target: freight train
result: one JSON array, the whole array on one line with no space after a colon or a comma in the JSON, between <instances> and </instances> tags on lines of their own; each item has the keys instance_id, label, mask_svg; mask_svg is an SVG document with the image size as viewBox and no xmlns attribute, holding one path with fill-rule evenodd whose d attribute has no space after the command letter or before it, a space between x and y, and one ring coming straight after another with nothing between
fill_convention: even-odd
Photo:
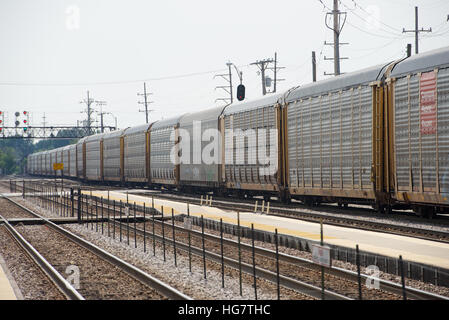
<instances>
[{"instance_id":1,"label":"freight train","mask_svg":"<svg viewBox=\"0 0 449 320\"><path fill-rule=\"evenodd\" d=\"M427 216L449 211L449 46L436 50L290 89L284 93L269 95L257 100L236 102L230 105L177 116L172 118L105 134L92 135L81 139L78 143L61 148L32 154L28 157L27 170L30 175L55 177L52 163L64 162L63 176L90 182L109 184L135 185L195 192L212 192L219 195L238 197L264 196L265 200L275 197L282 201L299 200L309 205L332 202L341 205L356 203L370 204L381 212L388 212L394 208L408 208ZM219 140L211 155L217 161L195 162L209 142ZM253 160L266 152L274 154L275 170L264 171L268 165ZM254 132L257 144L250 144L250 135L233 136L231 131ZM186 133L194 137L191 141L182 141ZM180 157L185 161L174 161L173 156ZM214 130L220 134L208 134Z\"/></svg>"}]
</instances>

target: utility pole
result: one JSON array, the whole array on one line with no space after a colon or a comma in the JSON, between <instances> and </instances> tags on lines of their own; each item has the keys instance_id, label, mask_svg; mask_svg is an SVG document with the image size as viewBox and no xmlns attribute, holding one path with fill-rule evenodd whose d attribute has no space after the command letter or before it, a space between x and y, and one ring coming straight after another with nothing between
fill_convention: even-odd
<instances>
[{"instance_id":1,"label":"utility pole","mask_svg":"<svg viewBox=\"0 0 449 320\"><path fill-rule=\"evenodd\" d=\"M232 104L233 102L233 93L232 74L231 67L234 63L228 62L226 64L228 68L228 73L226 74L218 74L214 76L214 78L219 77L223 78L227 83L227 85L221 86L216 86L215 89L221 89L225 91L229 94L229 98L218 98L214 101L224 101L227 105L228 103Z\"/></svg>"},{"instance_id":2,"label":"utility pole","mask_svg":"<svg viewBox=\"0 0 449 320\"><path fill-rule=\"evenodd\" d=\"M334 58L328 58L324 57L324 60L334 60L334 74L329 74L325 73L325 75L333 75L337 76L341 74L340 65L340 60L347 59L347 57L341 58L340 55L340 46L344 44L349 44L347 43L340 43L340 34L344 26L346 20L347 12L340 12L338 6L338 0L333 0L333 8L332 12L326 13L325 23L327 28L333 31L334 35L334 42L330 43L324 42L325 45L333 45L334 49ZM333 19L333 27L330 27L327 22L330 15L332 15ZM343 23L340 23L340 16L343 15L344 17Z\"/></svg>"},{"instance_id":3,"label":"utility pole","mask_svg":"<svg viewBox=\"0 0 449 320\"><path fill-rule=\"evenodd\" d=\"M274 60L272 59L264 59L266 60L257 61L253 63L251 63L251 65L255 65L259 68L261 76L262 84L262 94L265 95L266 95L267 91L266 89L266 85L265 72L269 64L274 62Z\"/></svg>"},{"instance_id":4,"label":"utility pole","mask_svg":"<svg viewBox=\"0 0 449 320\"><path fill-rule=\"evenodd\" d=\"M107 113L102 111L102 106L104 106L106 105L106 101L96 101L96 105L100 107L100 119L101 133L104 133L104 128L103 115Z\"/></svg>"},{"instance_id":5,"label":"utility pole","mask_svg":"<svg viewBox=\"0 0 449 320\"><path fill-rule=\"evenodd\" d=\"M415 30L405 30L405 28L403 28L403 33L407 33L411 32L415 33L415 53L418 54L419 52L419 43L418 45L419 39L419 33L422 32L432 32L432 28L426 29L421 28L421 30L418 29L418 8L416 5L415 10Z\"/></svg>"},{"instance_id":6,"label":"utility pole","mask_svg":"<svg viewBox=\"0 0 449 320\"><path fill-rule=\"evenodd\" d=\"M411 56L411 52L412 46L409 42L409 44L407 44L407 57L410 57Z\"/></svg>"},{"instance_id":7,"label":"utility pole","mask_svg":"<svg viewBox=\"0 0 449 320\"><path fill-rule=\"evenodd\" d=\"M277 82L286 80L284 79L279 79L277 76L278 70L283 69L285 68L283 67L278 67L277 54L277 52L275 52L274 57L274 59L266 59L259 61L259 60L253 63L251 63L251 65L255 65L259 68L259 72L261 76L262 84L262 94L266 96L266 93L275 93L277 89ZM268 92L267 91L266 87L271 85L266 83L269 82L270 78L266 76L266 70L272 70L274 75L274 77L273 82L274 82L272 91ZM273 64L273 67L270 67L270 64Z\"/></svg>"},{"instance_id":8,"label":"utility pole","mask_svg":"<svg viewBox=\"0 0 449 320\"><path fill-rule=\"evenodd\" d=\"M82 103L86 104L87 108L88 109L83 112L87 112L87 124L86 124L88 136L92 134L91 129L91 122L92 124L91 117L93 112L94 112L93 108L91 108L91 104L95 101L89 96L89 91L87 91L87 99L85 99L82 101L79 102Z\"/></svg>"},{"instance_id":9,"label":"utility pole","mask_svg":"<svg viewBox=\"0 0 449 320\"><path fill-rule=\"evenodd\" d=\"M281 81L283 81L286 79L280 79L277 77L278 71L279 70L286 68L284 67L278 67L277 52L275 52L274 57L274 67L270 67L266 68L272 70L274 74L273 85L273 91L271 91L271 93L275 93L277 90L277 83Z\"/></svg>"},{"instance_id":10,"label":"utility pole","mask_svg":"<svg viewBox=\"0 0 449 320\"><path fill-rule=\"evenodd\" d=\"M316 82L316 56L315 51L312 51L312 70L313 82Z\"/></svg>"},{"instance_id":11,"label":"utility pole","mask_svg":"<svg viewBox=\"0 0 449 320\"><path fill-rule=\"evenodd\" d=\"M144 104L145 106L145 110L140 110L139 108L139 112L145 112L146 116L146 122L147 124L149 123L149 119L148 115L150 111L151 112L155 110L148 110L148 104L154 103L152 101L148 101L147 97L150 95L152 95L152 93L147 93L146 88L146 84L144 81L144 92L143 94L137 93L138 96L143 96L144 98L144 102L138 101L138 104Z\"/></svg>"}]
</instances>

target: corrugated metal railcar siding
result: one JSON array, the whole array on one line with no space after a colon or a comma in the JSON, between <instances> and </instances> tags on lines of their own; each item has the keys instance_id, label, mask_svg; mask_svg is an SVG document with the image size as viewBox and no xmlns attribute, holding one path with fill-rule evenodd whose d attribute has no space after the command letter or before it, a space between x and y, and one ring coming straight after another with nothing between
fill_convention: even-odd
<instances>
[{"instance_id":1,"label":"corrugated metal railcar siding","mask_svg":"<svg viewBox=\"0 0 449 320\"><path fill-rule=\"evenodd\" d=\"M93 141L86 141L86 179L91 180L95 180L97 181L101 179L101 164L100 162L101 158L100 149L100 144L101 140L95 140Z\"/></svg>"},{"instance_id":2,"label":"corrugated metal railcar siding","mask_svg":"<svg viewBox=\"0 0 449 320\"><path fill-rule=\"evenodd\" d=\"M121 158L120 149L120 143L121 135L117 136L111 137L105 137L103 141L103 151L104 155L103 160L104 164L104 179L107 180L120 181L121 177L120 170L121 161L120 156Z\"/></svg>"},{"instance_id":3,"label":"corrugated metal railcar siding","mask_svg":"<svg viewBox=\"0 0 449 320\"><path fill-rule=\"evenodd\" d=\"M438 127L438 154L439 176L439 182L440 192L446 195L449 193L449 68L439 70L437 79L438 89L438 103L437 107Z\"/></svg>"},{"instance_id":4,"label":"corrugated metal railcar siding","mask_svg":"<svg viewBox=\"0 0 449 320\"><path fill-rule=\"evenodd\" d=\"M77 177L80 178L84 179L84 168L83 149L83 143L78 143L76 147L77 159Z\"/></svg>"},{"instance_id":5,"label":"corrugated metal railcar siding","mask_svg":"<svg viewBox=\"0 0 449 320\"><path fill-rule=\"evenodd\" d=\"M68 176L70 171L69 151L69 149L64 149L63 152L63 161L64 167L63 174L64 176Z\"/></svg>"},{"instance_id":6,"label":"corrugated metal railcar siding","mask_svg":"<svg viewBox=\"0 0 449 320\"><path fill-rule=\"evenodd\" d=\"M258 141L254 146L250 146L248 140L245 135L239 135L235 137L234 144L230 135L226 135L225 131L225 153L232 156L232 165L226 160L225 167L225 181L235 187L240 188L241 184L250 184L255 186L259 185L259 189L275 190L272 186L277 186L277 169L272 175L261 175L261 171L267 166L258 162ZM241 129L244 134L246 130L253 129L255 133L257 142L259 134L259 129L266 129L266 134L265 139L266 155L274 151L277 155L278 150L272 151L273 146L270 143L270 129L277 129L277 123L276 108L271 105L266 107L253 109L232 114L225 115L224 120L225 130L231 130Z\"/></svg>"},{"instance_id":7,"label":"corrugated metal railcar siding","mask_svg":"<svg viewBox=\"0 0 449 320\"><path fill-rule=\"evenodd\" d=\"M310 189L310 194L320 194L319 189L364 190L372 189L371 175L372 157L372 89L369 85L342 91L289 103L287 110L288 126L288 146L289 182L291 188L305 188Z\"/></svg>"},{"instance_id":8,"label":"corrugated metal railcar siding","mask_svg":"<svg viewBox=\"0 0 449 320\"><path fill-rule=\"evenodd\" d=\"M130 134L126 134L124 138L124 147L125 151L124 156L124 173L126 181L145 181L147 176L146 171L146 133L142 130L141 132L137 132Z\"/></svg>"},{"instance_id":9,"label":"corrugated metal railcar siding","mask_svg":"<svg viewBox=\"0 0 449 320\"><path fill-rule=\"evenodd\" d=\"M70 163L69 172L69 176L74 177L76 177L76 164L77 166L76 159L77 155L76 154L76 145L71 145L69 151Z\"/></svg>"},{"instance_id":10,"label":"corrugated metal railcar siding","mask_svg":"<svg viewBox=\"0 0 449 320\"><path fill-rule=\"evenodd\" d=\"M170 155L171 151L175 144L175 142L170 140L171 134L175 132L175 128L171 125L170 127L160 128L151 131L151 154L150 159L151 171L151 175L152 179L160 180L164 180L168 183L174 184L177 183L175 175L175 166L170 159Z\"/></svg>"},{"instance_id":11,"label":"corrugated metal railcar siding","mask_svg":"<svg viewBox=\"0 0 449 320\"><path fill-rule=\"evenodd\" d=\"M394 113L395 135L395 162L397 191L420 193L449 193L449 68L438 70L437 77L437 127L436 134L421 134L420 125L420 103L419 99L420 85L420 74L413 74L396 80L394 84ZM424 202L428 202L423 197L419 198Z\"/></svg>"}]
</instances>

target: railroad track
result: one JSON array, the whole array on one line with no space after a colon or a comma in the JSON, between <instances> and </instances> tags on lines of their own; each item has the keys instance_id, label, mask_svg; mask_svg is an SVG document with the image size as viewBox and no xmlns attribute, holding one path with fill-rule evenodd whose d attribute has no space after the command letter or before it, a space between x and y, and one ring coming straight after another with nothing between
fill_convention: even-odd
<instances>
[{"instance_id":1,"label":"railroad track","mask_svg":"<svg viewBox=\"0 0 449 320\"><path fill-rule=\"evenodd\" d=\"M333 267L325 270L327 275L341 281L347 281L352 282L352 288L347 288L339 293L332 290L326 291L326 299L345 299L344 293L350 292L350 296L355 297L354 286L357 281L357 273L346 270ZM275 256L275 252L261 247L255 247L255 253L264 259L258 261L258 266L264 266L257 268L257 276L261 278L272 282L277 278L273 270L273 260L269 266L264 260L270 259L274 260ZM284 287L303 292L308 291L306 294L315 298L321 298L320 288L309 283L302 281L289 274L290 275L281 277L281 283ZM316 278L319 267L308 260L280 253L279 257L281 263L289 264L300 270L306 271L312 274ZM402 294L402 290L401 286L391 282L380 280L381 291L387 293L384 297L395 298L387 295L395 295L398 299ZM208 259L219 263L221 258L217 253L217 244L220 238L211 234L205 233L205 239L211 243L215 250L208 250L206 254ZM407 297L414 299L446 299L448 298L411 288L407 288ZM225 259L226 266L236 269L237 263L236 258L231 255ZM229 239L223 239L225 245L231 248L234 252L238 245L237 242ZM202 250L197 246L191 248L191 252L199 256L202 256ZM242 265L244 271L248 273L252 273L252 266L248 263ZM177 248L186 251L188 250L186 243L176 243ZM175 225L177 232L184 235L187 231L182 227ZM241 243L242 250L250 252L251 246ZM200 237L200 232L193 230L189 230L192 236ZM160 243L162 239L161 235L156 234L155 239ZM168 237L164 240L170 245L173 245L173 242ZM137 233L140 237L144 233L142 229L137 229ZM161 226L162 222L156 220L154 224ZM363 282L369 277L365 275L362 275ZM112 221L117 225L126 225L116 221ZM167 229L173 227L164 223ZM110 210L109 205L105 208ZM365 293L363 297L368 297ZM180 238L178 233L177 239Z\"/></svg>"},{"instance_id":2,"label":"railroad track","mask_svg":"<svg viewBox=\"0 0 449 320\"><path fill-rule=\"evenodd\" d=\"M4 226L12 238L20 247L34 262L60 292L63 293L66 298L70 300L84 300L83 296L68 282L64 278L26 239L18 232L8 222L5 218L0 215L0 225Z\"/></svg>"},{"instance_id":3,"label":"railroad track","mask_svg":"<svg viewBox=\"0 0 449 320\"><path fill-rule=\"evenodd\" d=\"M445 243L449 243L449 232L419 228L411 226L407 226L396 224L392 221L387 222L382 222L370 221L363 218L352 218L316 212L308 212L289 205L280 206L275 204L270 204L270 211L268 215L283 217L318 223L321 221L327 225L331 225L370 231L374 231L399 235L404 235L425 240L430 240ZM254 203L242 202L237 203L220 198L213 200L212 207L220 208L225 210L244 211L250 212L254 211ZM188 202L194 204L200 204L202 199L192 196L179 195L163 193L158 193L153 196L174 201Z\"/></svg>"},{"instance_id":4,"label":"railroad track","mask_svg":"<svg viewBox=\"0 0 449 320\"><path fill-rule=\"evenodd\" d=\"M8 201L15 204L21 210L45 221L45 225L33 226L19 226L15 228L10 225L7 220L2 217L2 221L16 241L20 242L39 264L68 298L73 299L80 299L84 297L88 299L165 299L190 300L191 298L177 290L128 263L118 258L87 241L66 230L6 197ZM73 265L72 261L76 261L76 266L84 270L81 279L82 295L72 288L56 269L69 264ZM48 261L44 259L45 255Z\"/></svg>"},{"instance_id":5,"label":"railroad track","mask_svg":"<svg viewBox=\"0 0 449 320\"><path fill-rule=\"evenodd\" d=\"M270 211L268 215L283 217L317 223L321 221L325 224L363 230L380 232L398 235L403 235L420 239L436 241L444 243L449 243L449 232L417 227L403 225L392 220L387 222L380 222L369 220L378 215L353 218L341 215L350 213L349 209L341 209L334 207L322 205L321 211L327 210L331 212L306 211L297 204L279 204L272 202L270 205ZM239 199L238 203L234 202L222 197L215 197L212 206L221 209L239 211L254 211L254 202L244 199ZM176 201L187 202L194 204L200 204L201 200L198 196L177 192L170 191L170 193L164 192L152 193L150 194L160 198ZM76 181L66 180L71 182L71 187L80 187L95 190L124 190L120 187L102 186L85 183L80 184ZM434 220L449 228L449 217L442 217ZM423 218L419 218L406 216L407 223L422 222ZM363 211L374 211L372 210L356 208L357 214ZM44 183L55 184L49 180ZM132 189L130 193L133 194Z\"/></svg>"},{"instance_id":6,"label":"railroad track","mask_svg":"<svg viewBox=\"0 0 449 320\"><path fill-rule=\"evenodd\" d=\"M309 260L289 255L283 253L279 253L279 260L281 269L284 276L280 283L289 288L295 288L295 280L301 281L315 286L317 291L314 297L319 298L320 267ZM336 267L325 268L325 274L327 275L326 286L331 291L351 299L357 299L358 293L358 278L357 273ZM261 277L269 281L275 281L275 269L276 255L275 251L260 247L255 246L255 253L258 257L257 261L258 269L257 267L258 276L260 269ZM402 288L399 284L379 279L380 291L370 291L363 287L363 297L370 299L402 299ZM220 263L220 237L205 232L204 236L208 241L208 249L206 255L213 260ZM233 267L238 267L237 263L238 241L223 238L223 244L229 248L225 251L228 257L225 259L225 263ZM448 300L448 298L408 287L407 288L407 297L412 299L425 300ZM175 229L179 232L176 236L177 241L182 238L183 242L181 245L177 242L176 246L184 250L188 250L187 239L187 230L176 224ZM191 237L196 237L196 247L192 247L192 252L201 256L202 252L200 245L201 232L193 230L189 230ZM242 251L247 253L245 259L247 266L246 271L251 273L250 264L250 254L252 249L251 245L241 242L240 245ZM156 221L155 223L160 226L164 223L165 229L169 230L173 227L166 222ZM174 245L169 233L165 240L170 245ZM361 274L363 284L370 276ZM155 235L157 241L161 242L163 237L159 234ZM144 231L140 228L136 232L142 236ZM151 239L152 235L146 232L146 236ZM293 283L288 283L291 278Z\"/></svg>"},{"instance_id":7,"label":"railroad track","mask_svg":"<svg viewBox=\"0 0 449 320\"><path fill-rule=\"evenodd\" d=\"M309 260L282 253L279 253L279 260L284 271L281 280L281 285L294 290L301 291L315 298L320 298L320 288L317 284L320 273L320 267ZM329 294L328 298L335 299L347 298L356 299L358 294L358 277L357 273L337 267L325 268L325 272L329 278L328 281L336 283L332 286L328 282L329 293L333 292L340 296L333 296ZM255 253L258 257L257 276L268 281L276 281L275 267L276 255L275 251L255 246ZM187 230L179 222L173 226L176 232L176 247L187 252L189 248L187 244L188 233L197 240L191 244L197 244L190 247L191 253L201 256L202 252L200 241L202 235L201 231ZM386 280L379 279L380 291L375 292L363 288L363 297L382 299L402 299L402 286ZM220 237L209 233L204 233L204 238L209 242L206 258L221 264L220 247ZM227 248L224 262L228 267L238 268L237 256L238 242L234 240L223 238L223 243ZM411 299L424 300L448 300L449 298L406 286L407 297ZM169 246L173 246L173 241L169 233L163 238L161 234L162 223L166 230L171 230L173 225L159 220L153 220L157 230L153 238L159 243L165 241ZM142 230L142 223L138 223L135 229L139 236L153 237L151 232ZM130 227L125 223L114 220L110 214L113 224L129 232ZM252 249L251 245L241 242L240 247L249 257ZM253 271L248 257L242 269L249 274ZM371 277L362 274L361 279L363 283ZM312 278L316 280L307 282L303 280ZM112 211L110 206L105 206L106 210ZM304 283L313 287L302 286ZM130 231L134 233L133 226ZM151 226L151 220L147 225Z\"/></svg>"}]
</instances>

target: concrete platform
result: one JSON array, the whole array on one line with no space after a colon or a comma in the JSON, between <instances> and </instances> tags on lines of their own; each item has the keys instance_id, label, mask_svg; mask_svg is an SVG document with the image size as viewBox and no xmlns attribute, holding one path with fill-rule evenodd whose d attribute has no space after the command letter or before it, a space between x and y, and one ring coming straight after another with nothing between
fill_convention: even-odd
<instances>
[{"instance_id":1,"label":"concrete platform","mask_svg":"<svg viewBox=\"0 0 449 320\"><path fill-rule=\"evenodd\" d=\"M357 243L361 250L396 258L400 255L406 260L449 269L449 244L426 240L417 239L409 237L334 226L324 225L324 242L354 249ZM252 222L255 229L273 232L277 228L279 233L286 234L316 241L320 239L320 228L319 224L287 218L263 215L250 212L240 212L241 226L251 227ZM190 214L194 216L203 216L209 219L219 220L223 218L223 222L237 224L237 212L205 206L190 205ZM187 214L187 203L160 199L155 196L154 201L155 208L159 210L164 206L164 214L171 214L172 208L175 214ZM129 194L128 198L130 202L151 207L152 203L151 196L133 195ZM126 202L126 192L109 191L110 200L122 201ZM107 198L107 191L92 191L92 195Z\"/></svg>"},{"instance_id":2,"label":"concrete platform","mask_svg":"<svg viewBox=\"0 0 449 320\"><path fill-rule=\"evenodd\" d=\"M0 300L18 300L18 299L22 300L23 298L15 282L15 281L12 280L10 275L5 272L6 268L6 265L2 257L0 255Z\"/></svg>"}]
</instances>

